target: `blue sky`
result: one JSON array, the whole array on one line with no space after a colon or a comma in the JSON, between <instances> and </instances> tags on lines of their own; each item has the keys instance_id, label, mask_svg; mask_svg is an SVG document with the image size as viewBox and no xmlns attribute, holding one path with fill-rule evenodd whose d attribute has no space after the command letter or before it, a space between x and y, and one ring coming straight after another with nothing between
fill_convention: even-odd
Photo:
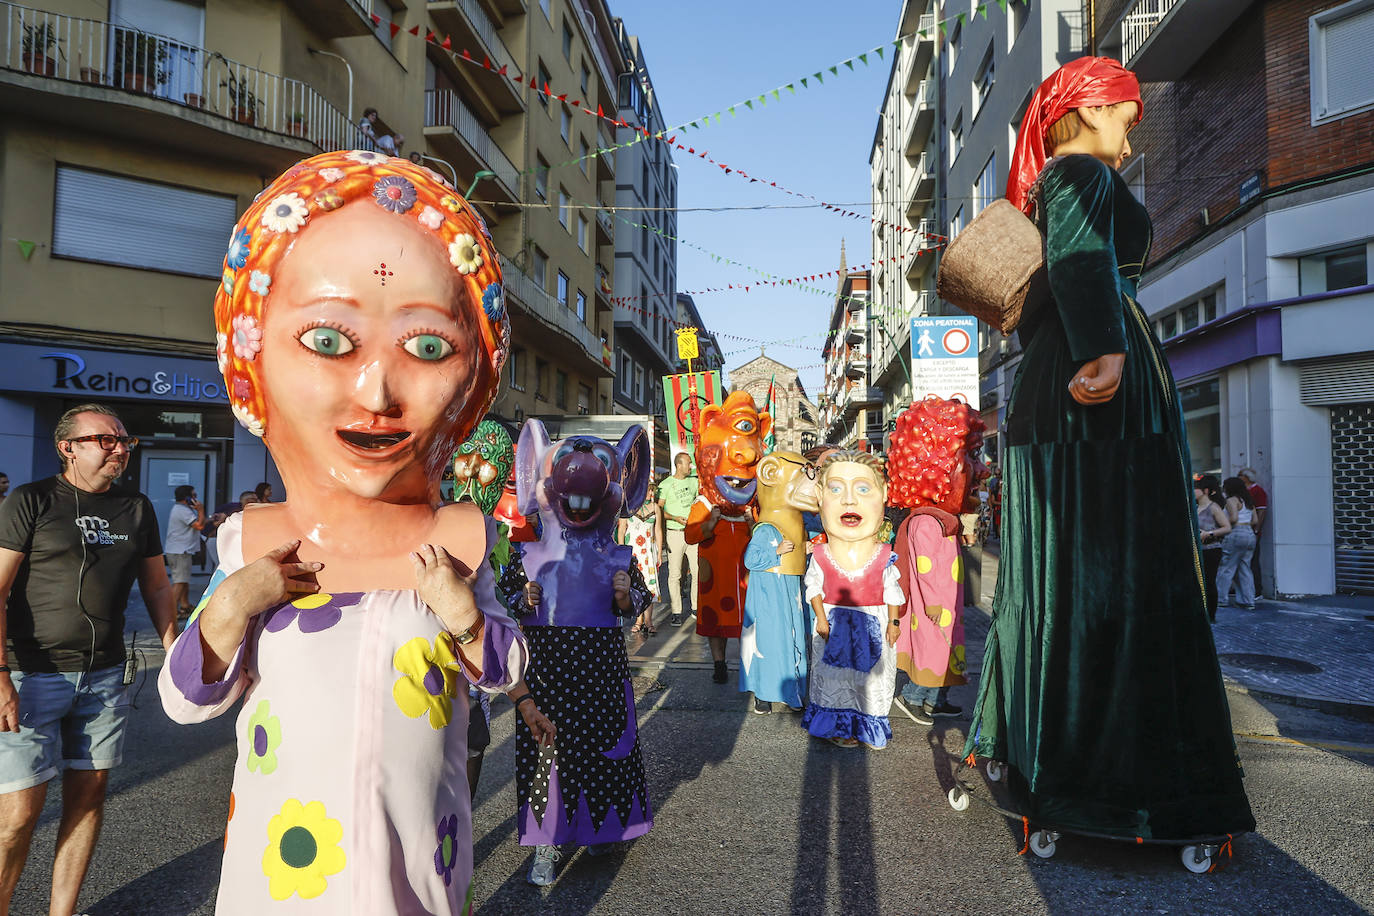
<instances>
[{"instance_id":1,"label":"blue sky","mask_svg":"<svg viewBox=\"0 0 1374 916\"><path fill-rule=\"evenodd\" d=\"M832 76L825 68L895 37L899 2L822 3L811 0L788 2L701 0L688 4L654 0L610 0L611 12L641 39L664 119L672 126L710 113L822 69L826 80L773 101L723 117L720 124L679 134L678 141L709 152L712 158L765 179L865 214L861 222L817 208L679 214L678 237L736 260L787 278L837 269L841 239L845 239L849 264L865 264L870 260L869 155L892 53ZM811 333L807 348L770 344L767 355L797 368L817 365L833 298L765 286L742 293L714 293L694 297L710 330L772 342ZM808 203L774 189L722 173L721 169L678 150L680 208ZM758 281L753 273L715 261L689 246L678 245L678 289L688 291ZM728 369L757 356L758 346L721 336ZM823 374L817 366L799 371L813 401ZM833 290L834 278L810 285Z\"/></svg>"}]
</instances>

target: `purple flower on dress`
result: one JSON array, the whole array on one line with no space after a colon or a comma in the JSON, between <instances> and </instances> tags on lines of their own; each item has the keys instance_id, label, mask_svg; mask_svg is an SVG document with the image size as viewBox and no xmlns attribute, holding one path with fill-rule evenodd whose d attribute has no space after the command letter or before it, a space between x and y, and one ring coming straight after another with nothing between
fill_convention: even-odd
<instances>
[{"instance_id":1,"label":"purple flower on dress","mask_svg":"<svg viewBox=\"0 0 1374 916\"><path fill-rule=\"evenodd\" d=\"M449 815L440 819L437 826L437 845L434 857L436 871L443 879L446 886L451 884L453 869L456 865L457 851L457 833L458 819L456 815Z\"/></svg>"},{"instance_id":2,"label":"purple flower on dress","mask_svg":"<svg viewBox=\"0 0 1374 916\"><path fill-rule=\"evenodd\" d=\"M324 593L318 593L301 597L282 606L272 613L265 626L267 632L278 632L288 628L293 621L299 621L299 628L302 633L315 633L331 628L341 620L343 607L348 606L342 601L343 596L336 596Z\"/></svg>"},{"instance_id":3,"label":"purple flower on dress","mask_svg":"<svg viewBox=\"0 0 1374 916\"><path fill-rule=\"evenodd\" d=\"M387 209L399 214L407 212L416 204L417 192L413 184L403 177L392 175L381 178L374 184L373 195L376 202Z\"/></svg>"}]
</instances>

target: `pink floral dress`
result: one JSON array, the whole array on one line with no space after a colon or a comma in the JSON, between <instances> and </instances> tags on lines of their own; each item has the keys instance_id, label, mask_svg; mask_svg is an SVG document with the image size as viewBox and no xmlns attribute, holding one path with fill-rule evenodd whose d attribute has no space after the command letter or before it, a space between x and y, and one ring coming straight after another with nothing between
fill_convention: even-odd
<instances>
[{"instance_id":1,"label":"pink floral dress","mask_svg":"<svg viewBox=\"0 0 1374 916\"><path fill-rule=\"evenodd\" d=\"M652 510L652 503L646 501L645 506L650 507L646 517L644 509L628 518L624 543L633 549L633 554L646 585L656 602L660 596L658 577L658 558L656 554L654 531L657 521L657 515Z\"/></svg>"},{"instance_id":2,"label":"pink floral dress","mask_svg":"<svg viewBox=\"0 0 1374 916\"><path fill-rule=\"evenodd\" d=\"M963 614L963 566L957 535L945 536L940 521L928 515L910 515L898 530L896 549L904 572L903 583L910 593L907 608L896 646L898 667L909 675L913 683L923 687L940 687L964 684L966 667Z\"/></svg>"},{"instance_id":3,"label":"pink floral dress","mask_svg":"<svg viewBox=\"0 0 1374 916\"><path fill-rule=\"evenodd\" d=\"M463 666L439 620L412 589L309 595L256 616L223 679L204 684L200 629L196 617L176 642L158 679L164 708L175 722L198 722L223 714L242 696L236 728L238 749L216 913L222 916L258 916L266 912L355 916L466 913L471 907L471 810L466 778L467 682L496 693L522 678L528 658L523 637L496 600L490 566L483 561L496 534L489 519L481 554L464 560L479 571L474 590L485 619L482 671L477 677ZM224 578L244 565L241 547L241 513L219 528L221 562L200 607Z\"/></svg>"}]
</instances>

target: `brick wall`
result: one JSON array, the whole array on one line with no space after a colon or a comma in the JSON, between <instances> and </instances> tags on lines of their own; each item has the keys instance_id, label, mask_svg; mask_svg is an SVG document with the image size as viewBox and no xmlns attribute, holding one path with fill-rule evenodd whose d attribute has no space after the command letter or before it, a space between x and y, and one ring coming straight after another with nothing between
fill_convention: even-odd
<instances>
[{"instance_id":1,"label":"brick wall","mask_svg":"<svg viewBox=\"0 0 1374 916\"><path fill-rule=\"evenodd\" d=\"M1268 187L1277 186L1374 161L1374 111L1368 111L1316 126L1311 125L1308 18L1319 11L1339 5L1331 0L1280 0L1265 4L1266 48L1266 92L1269 102L1267 125L1269 153Z\"/></svg>"}]
</instances>

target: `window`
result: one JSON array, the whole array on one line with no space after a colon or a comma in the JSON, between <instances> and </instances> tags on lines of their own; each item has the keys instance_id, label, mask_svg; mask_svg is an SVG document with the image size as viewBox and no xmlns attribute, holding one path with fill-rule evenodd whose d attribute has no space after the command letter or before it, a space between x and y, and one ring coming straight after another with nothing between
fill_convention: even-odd
<instances>
[{"instance_id":1,"label":"window","mask_svg":"<svg viewBox=\"0 0 1374 916\"><path fill-rule=\"evenodd\" d=\"M1369 282L1367 266L1368 260L1366 243L1299 258L1299 295L1307 295L1365 285Z\"/></svg>"},{"instance_id":2,"label":"window","mask_svg":"<svg viewBox=\"0 0 1374 916\"><path fill-rule=\"evenodd\" d=\"M548 256L540 249L536 246L532 250L531 267L533 274L533 278L541 289L546 289L546 280L548 264Z\"/></svg>"},{"instance_id":3,"label":"window","mask_svg":"<svg viewBox=\"0 0 1374 916\"><path fill-rule=\"evenodd\" d=\"M54 256L217 279L223 273L225 240L229 238L236 222L237 200L233 197L58 165L56 175L52 250Z\"/></svg>"},{"instance_id":4,"label":"window","mask_svg":"<svg viewBox=\"0 0 1374 916\"><path fill-rule=\"evenodd\" d=\"M1121 170L1121 176L1128 186L1133 196L1143 205L1145 204L1145 189L1144 156L1137 156L1128 159Z\"/></svg>"},{"instance_id":5,"label":"window","mask_svg":"<svg viewBox=\"0 0 1374 916\"><path fill-rule=\"evenodd\" d=\"M955 116L950 128L950 158L952 163L958 157L963 148L964 137L963 116L961 110Z\"/></svg>"},{"instance_id":6,"label":"window","mask_svg":"<svg viewBox=\"0 0 1374 916\"><path fill-rule=\"evenodd\" d=\"M961 23L956 23L955 27L949 33L947 43L947 48L946 55L948 59L949 67L949 74L953 73L960 55L961 39Z\"/></svg>"},{"instance_id":7,"label":"window","mask_svg":"<svg viewBox=\"0 0 1374 916\"><path fill-rule=\"evenodd\" d=\"M546 17L551 21L550 0L539 0L539 4Z\"/></svg>"},{"instance_id":8,"label":"window","mask_svg":"<svg viewBox=\"0 0 1374 916\"><path fill-rule=\"evenodd\" d=\"M620 367L619 376L620 383L619 388L621 395L627 397L631 396L632 390L632 378L634 367L633 361L624 350L621 350L619 363Z\"/></svg>"},{"instance_id":9,"label":"window","mask_svg":"<svg viewBox=\"0 0 1374 916\"><path fill-rule=\"evenodd\" d=\"M950 221L949 230L949 236L952 239L958 235L962 229L964 222L964 213L963 208L961 205L955 212Z\"/></svg>"},{"instance_id":10,"label":"window","mask_svg":"<svg viewBox=\"0 0 1374 916\"><path fill-rule=\"evenodd\" d=\"M559 303L566 307L568 304L569 284L569 280L566 274L560 270L557 274L557 298Z\"/></svg>"},{"instance_id":11,"label":"window","mask_svg":"<svg viewBox=\"0 0 1374 916\"><path fill-rule=\"evenodd\" d=\"M547 201L548 195L548 174L549 166L546 160L540 155L536 154L537 166L534 177L535 191L540 200Z\"/></svg>"},{"instance_id":12,"label":"window","mask_svg":"<svg viewBox=\"0 0 1374 916\"><path fill-rule=\"evenodd\" d=\"M633 399L636 403L643 403L645 373L643 367L636 364L633 371L633 391L632 395Z\"/></svg>"},{"instance_id":13,"label":"window","mask_svg":"<svg viewBox=\"0 0 1374 916\"><path fill-rule=\"evenodd\" d=\"M1221 455L1221 431L1219 379L1213 378L1179 388L1179 399L1184 417L1193 474L1210 473L1220 476L1222 472Z\"/></svg>"},{"instance_id":14,"label":"window","mask_svg":"<svg viewBox=\"0 0 1374 916\"><path fill-rule=\"evenodd\" d=\"M571 65L571 57L574 34L572 29L568 22L568 17L565 15L562 26L562 53L565 58Z\"/></svg>"},{"instance_id":15,"label":"window","mask_svg":"<svg viewBox=\"0 0 1374 916\"><path fill-rule=\"evenodd\" d=\"M1219 303L1224 293L1224 287L1217 287L1194 299L1188 301L1156 318L1155 327L1160 340L1167 340L1215 319L1219 313Z\"/></svg>"},{"instance_id":16,"label":"window","mask_svg":"<svg viewBox=\"0 0 1374 916\"><path fill-rule=\"evenodd\" d=\"M536 362L535 397L538 400L543 400L547 401L548 362L539 358Z\"/></svg>"},{"instance_id":17,"label":"window","mask_svg":"<svg viewBox=\"0 0 1374 916\"><path fill-rule=\"evenodd\" d=\"M513 348L510 353L508 364L509 371L508 384L514 390L523 392L525 390L523 382L524 373L525 351L520 348Z\"/></svg>"},{"instance_id":18,"label":"window","mask_svg":"<svg viewBox=\"0 0 1374 916\"><path fill-rule=\"evenodd\" d=\"M579 247L585 252L589 252L589 223L587 219L584 215L579 214L577 220L577 239Z\"/></svg>"},{"instance_id":19,"label":"window","mask_svg":"<svg viewBox=\"0 0 1374 916\"><path fill-rule=\"evenodd\" d=\"M584 62L581 67L580 76L580 87L584 96L589 95L590 75L590 70Z\"/></svg>"},{"instance_id":20,"label":"window","mask_svg":"<svg viewBox=\"0 0 1374 916\"><path fill-rule=\"evenodd\" d=\"M558 208L558 219L561 225L567 230L570 226L570 198L565 188L560 187L559 191Z\"/></svg>"},{"instance_id":21,"label":"window","mask_svg":"<svg viewBox=\"0 0 1374 916\"><path fill-rule=\"evenodd\" d=\"M577 402L577 413L581 415L585 415L589 414L591 399L591 389L587 385L579 383L578 387Z\"/></svg>"},{"instance_id":22,"label":"window","mask_svg":"<svg viewBox=\"0 0 1374 916\"><path fill-rule=\"evenodd\" d=\"M996 153L994 152L988 160L974 185L973 194L973 215L976 216L985 207L997 198L997 182Z\"/></svg>"},{"instance_id":23,"label":"window","mask_svg":"<svg viewBox=\"0 0 1374 916\"><path fill-rule=\"evenodd\" d=\"M560 112L560 135L565 143L571 150L571 144L570 140L571 132L571 113L565 105Z\"/></svg>"},{"instance_id":24,"label":"window","mask_svg":"<svg viewBox=\"0 0 1374 916\"><path fill-rule=\"evenodd\" d=\"M1010 0L1008 12L1008 48L1010 49L1015 43L1028 21L1029 15L1029 5L1027 0Z\"/></svg>"},{"instance_id":25,"label":"window","mask_svg":"<svg viewBox=\"0 0 1374 916\"><path fill-rule=\"evenodd\" d=\"M579 320L585 323L586 317L586 306L587 300L584 292L579 289L576 293L576 314Z\"/></svg>"},{"instance_id":26,"label":"window","mask_svg":"<svg viewBox=\"0 0 1374 916\"><path fill-rule=\"evenodd\" d=\"M986 52L973 80L973 116L975 120L986 102L995 80L994 46L990 45Z\"/></svg>"},{"instance_id":27,"label":"window","mask_svg":"<svg viewBox=\"0 0 1374 916\"><path fill-rule=\"evenodd\" d=\"M1374 0L1356 0L1324 11L1309 19L1310 92L1313 124L1334 120L1374 107L1374 60L1368 52L1374 44Z\"/></svg>"},{"instance_id":28,"label":"window","mask_svg":"<svg viewBox=\"0 0 1374 916\"><path fill-rule=\"evenodd\" d=\"M549 96L545 90L549 86L550 80L550 73L540 60L538 66L538 78L537 97L540 103L547 109L549 104Z\"/></svg>"},{"instance_id":29,"label":"window","mask_svg":"<svg viewBox=\"0 0 1374 916\"><path fill-rule=\"evenodd\" d=\"M373 29L375 35L382 44L390 50L394 51L393 42L393 36L390 27L395 13L387 2L374 0L371 4L371 14L376 17Z\"/></svg>"},{"instance_id":30,"label":"window","mask_svg":"<svg viewBox=\"0 0 1374 916\"><path fill-rule=\"evenodd\" d=\"M647 327L648 323L648 310L652 307L647 288L641 285L640 290L640 296L639 300L641 304L638 310L638 322L641 327Z\"/></svg>"},{"instance_id":31,"label":"window","mask_svg":"<svg viewBox=\"0 0 1374 916\"><path fill-rule=\"evenodd\" d=\"M585 175L589 173L591 163L590 154L590 148L587 142L584 138L579 138L579 156L581 168Z\"/></svg>"},{"instance_id":32,"label":"window","mask_svg":"<svg viewBox=\"0 0 1374 916\"><path fill-rule=\"evenodd\" d=\"M566 408L567 404L568 375L562 370L557 370L555 374L555 402L557 406Z\"/></svg>"}]
</instances>

